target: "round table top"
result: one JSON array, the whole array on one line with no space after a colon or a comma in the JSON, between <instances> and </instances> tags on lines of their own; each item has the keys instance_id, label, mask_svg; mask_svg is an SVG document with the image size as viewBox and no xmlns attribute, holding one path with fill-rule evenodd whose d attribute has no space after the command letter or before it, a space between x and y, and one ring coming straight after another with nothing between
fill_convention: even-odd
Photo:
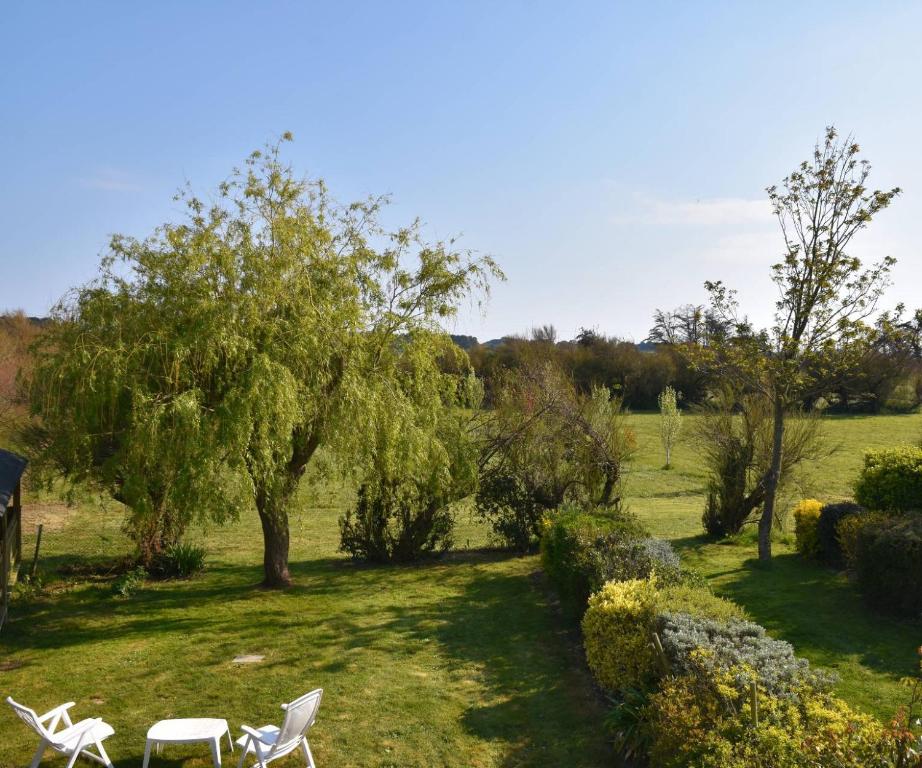
<instances>
[{"instance_id":1,"label":"round table top","mask_svg":"<svg viewBox=\"0 0 922 768\"><path fill-rule=\"evenodd\" d=\"M213 718L183 718L162 720L156 723L148 730L147 739L156 741L169 742L199 741L219 738L228 732L228 725L226 720Z\"/></svg>"}]
</instances>

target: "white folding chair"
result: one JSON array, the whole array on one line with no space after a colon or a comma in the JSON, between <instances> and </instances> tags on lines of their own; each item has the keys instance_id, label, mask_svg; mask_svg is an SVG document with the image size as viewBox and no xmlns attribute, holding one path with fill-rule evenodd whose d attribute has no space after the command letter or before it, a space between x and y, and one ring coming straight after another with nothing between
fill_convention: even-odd
<instances>
[{"instance_id":1,"label":"white folding chair","mask_svg":"<svg viewBox=\"0 0 922 768\"><path fill-rule=\"evenodd\" d=\"M40 716L33 710L14 701L10 696L6 700L20 718L40 736L40 743L31 762L30 768L38 768L44 753L49 746L58 752L71 757L66 768L72 768L80 754L109 768L113 765L101 743L114 733L114 729L100 718L84 719L74 725L67 710L74 705L74 702L65 703ZM88 749L92 746L96 746L96 755ZM57 729L63 722L63 728Z\"/></svg>"},{"instance_id":2,"label":"white folding chair","mask_svg":"<svg viewBox=\"0 0 922 768\"><path fill-rule=\"evenodd\" d=\"M271 725L255 729L245 725L240 726L244 734L235 742L244 750L237 768L242 768L248 754L254 754L259 768L265 768L267 764L290 753L300 747L304 754L308 768L316 768L307 739L306 734L315 721L323 693L322 689L316 689L287 704L281 705L286 714L281 728Z\"/></svg>"}]
</instances>

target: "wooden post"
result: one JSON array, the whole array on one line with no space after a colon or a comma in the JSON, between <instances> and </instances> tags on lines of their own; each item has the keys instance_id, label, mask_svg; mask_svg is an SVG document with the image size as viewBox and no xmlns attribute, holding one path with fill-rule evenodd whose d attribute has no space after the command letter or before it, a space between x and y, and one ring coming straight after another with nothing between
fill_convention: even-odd
<instances>
[{"instance_id":1,"label":"wooden post","mask_svg":"<svg viewBox=\"0 0 922 768\"><path fill-rule=\"evenodd\" d=\"M37 529L36 541L33 559L29 574L30 579L34 579L36 573L43 528L43 524L38 524Z\"/></svg>"},{"instance_id":2,"label":"wooden post","mask_svg":"<svg viewBox=\"0 0 922 768\"><path fill-rule=\"evenodd\" d=\"M11 552L11 567L17 567L21 561L22 543L22 510L21 479L17 484L14 490L12 507L13 511L13 520L16 526L13 536Z\"/></svg>"},{"instance_id":3,"label":"wooden post","mask_svg":"<svg viewBox=\"0 0 922 768\"><path fill-rule=\"evenodd\" d=\"M0 516L0 628L6 617L8 609L9 593L8 588L10 565L9 561L10 557L9 521L11 509L7 508Z\"/></svg>"}]
</instances>

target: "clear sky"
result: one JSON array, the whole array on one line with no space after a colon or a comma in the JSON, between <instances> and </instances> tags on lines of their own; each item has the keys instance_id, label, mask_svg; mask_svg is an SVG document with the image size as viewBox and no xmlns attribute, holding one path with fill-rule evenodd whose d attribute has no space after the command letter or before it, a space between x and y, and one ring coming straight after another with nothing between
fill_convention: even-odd
<instances>
[{"instance_id":1,"label":"clear sky","mask_svg":"<svg viewBox=\"0 0 922 768\"><path fill-rule=\"evenodd\" d=\"M289 129L296 137L287 154L298 170L325 178L340 201L375 193L391 193L393 224L420 215L431 238L462 234L463 246L496 256L509 280L495 289L485 314L466 310L450 330L489 338L550 322L568 339L582 326L641 340L655 308L704 300L703 279L722 279L740 289L743 306L758 322L768 319L773 302L767 267L780 255L780 240L763 192L805 158L827 123L854 133L874 166L873 185L905 187L905 194L855 241L855 253L871 260L890 253L899 260L888 302L922 306L922 3L868 2L439 2L298 3L264 2L2 2L0 9L0 306L42 315L68 288L93 278L110 232L145 235L156 225L181 214L171 195L185 180L206 193L252 150Z\"/></svg>"}]
</instances>

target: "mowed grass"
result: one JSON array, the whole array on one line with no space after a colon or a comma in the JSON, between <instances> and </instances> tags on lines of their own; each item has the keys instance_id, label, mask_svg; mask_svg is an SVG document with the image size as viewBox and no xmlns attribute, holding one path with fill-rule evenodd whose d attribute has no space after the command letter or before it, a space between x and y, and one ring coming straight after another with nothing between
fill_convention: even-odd
<instances>
[{"instance_id":1,"label":"mowed grass","mask_svg":"<svg viewBox=\"0 0 922 768\"><path fill-rule=\"evenodd\" d=\"M614 762L601 722L606 709L584 669L577 634L558 617L534 556L517 557L489 550L487 532L461 512L456 540L464 549L440 561L412 567L357 566L339 553L337 519L349 497L336 489L313 495L307 487L292 526L292 573L297 586L283 593L259 590L261 543L256 516L246 513L236 525L193 533L209 548L209 570L195 579L146 585L129 599L113 598L111 581L55 577L41 594L20 597L0 635L0 691L41 710L66 700L78 701L77 715L103 717L117 728L108 743L117 766L140 766L147 727L160 718L189 716L227 717L236 736L239 725L280 722L279 704L317 686L325 688L325 701L311 738L318 766L605 766ZM840 694L856 706L885 718L905 699L896 679L912 670L922 625L883 618L868 609L842 575L799 559L787 534L778 537L775 563L767 569L754 564L755 544L750 535L729 543L709 543L699 534L705 475L689 436L694 422L690 416L671 470L663 470L656 414L632 414L639 450L628 477L629 506L659 535L672 539L687 562L706 574L717 591L736 600L776 636L794 642L800 654L841 674ZM796 491L827 499L847 496L864 449L922 438L922 416L827 418L828 440L840 449L805 472ZM102 543L116 554L125 551L118 509L88 503L67 511L43 500L31 510L43 514L48 526L43 563L51 570L71 551L91 559ZM35 745L31 735L4 706L0 710L0 768L25 764ZM152 760L152 768L211 765L205 746L172 747ZM238 654L264 654L261 664L234 665ZM44 765L64 766L64 759L48 755ZM279 765L298 765L294 756Z\"/></svg>"},{"instance_id":2,"label":"mowed grass","mask_svg":"<svg viewBox=\"0 0 922 768\"><path fill-rule=\"evenodd\" d=\"M714 543L703 537L700 520L705 500L706 477L693 441L694 416L686 417L682 441L674 453L672 470L662 470L664 459L659 440L659 416L645 413L631 415L629 422L638 435L638 452L628 479L629 507L647 522L654 534L673 540L685 563L705 573L716 592L738 602L776 637L791 642L799 653L814 663L833 670L841 677L837 692L854 706L886 719L906 700L906 689L899 685L899 677L911 674L918 662L917 649L922 643L922 622L899 621L872 611L842 574L801 558L796 552L791 532L775 536L773 563L768 567L759 566L754 531L747 532L734 541ZM781 502L786 509L805 495L826 501L849 497L866 450L922 440L922 415L824 417L825 444L834 452L804 467Z\"/></svg>"},{"instance_id":3,"label":"mowed grass","mask_svg":"<svg viewBox=\"0 0 922 768\"><path fill-rule=\"evenodd\" d=\"M110 582L59 580L50 584L45 594L17 602L0 635L0 691L41 711L66 700L78 701L77 715L102 717L117 729L106 745L117 766L140 766L147 728L158 719L189 716L225 717L237 737L240 724L281 723L280 704L316 687L324 688L324 702L310 741L319 766L598 766L611 763L610 750L599 724L605 710L583 667L576 635L558 621L533 557L521 558L484 549L461 551L437 562L414 567L362 567L337 553L340 504L335 496L324 507L307 504L292 523L291 570L296 586L284 592L259 590L261 554L258 521L250 514L235 525L203 534L209 550L209 570L193 580L148 584L129 599L114 599ZM37 743L5 704L0 711L0 767L26 764ZM94 516L107 516L106 537L117 510L102 512L84 506L47 539L50 545L89 551ZM167 748L151 767L211 765L206 745ZM486 532L462 518L458 544L483 545ZM265 655L263 663L237 666L231 660L240 653ZM65 765L51 751L43 765ZM296 754L277 765L299 765Z\"/></svg>"}]
</instances>

